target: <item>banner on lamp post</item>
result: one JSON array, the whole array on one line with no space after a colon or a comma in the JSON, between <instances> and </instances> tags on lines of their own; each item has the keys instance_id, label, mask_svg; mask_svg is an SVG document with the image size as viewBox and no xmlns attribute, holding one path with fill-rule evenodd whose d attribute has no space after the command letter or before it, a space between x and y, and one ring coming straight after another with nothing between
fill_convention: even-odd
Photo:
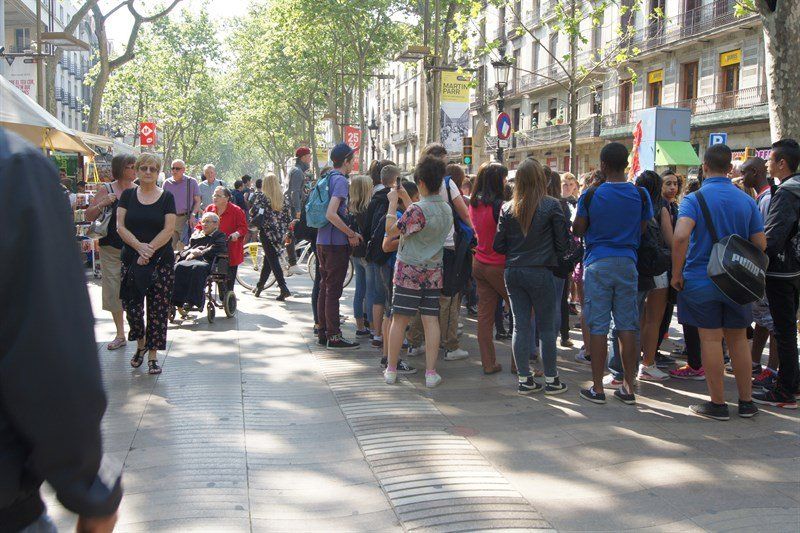
<instances>
[{"instance_id":1,"label":"banner on lamp post","mask_svg":"<svg viewBox=\"0 0 800 533\"><path fill-rule=\"evenodd\" d=\"M469 123L470 119L469 110L470 76L464 73L447 71L442 71L441 76L440 140L450 154L461 154L463 146L463 138L470 135Z\"/></svg>"},{"instance_id":2,"label":"banner on lamp post","mask_svg":"<svg viewBox=\"0 0 800 533\"><path fill-rule=\"evenodd\" d=\"M140 145L150 147L155 146L156 136L156 124L153 122L141 122L139 131L140 137Z\"/></svg>"},{"instance_id":3,"label":"banner on lamp post","mask_svg":"<svg viewBox=\"0 0 800 533\"><path fill-rule=\"evenodd\" d=\"M360 150L361 138L362 133L360 129L352 126L344 126L344 142L356 151ZM356 173L360 170L357 156L355 156L353 169Z\"/></svg>"}]
</instances>

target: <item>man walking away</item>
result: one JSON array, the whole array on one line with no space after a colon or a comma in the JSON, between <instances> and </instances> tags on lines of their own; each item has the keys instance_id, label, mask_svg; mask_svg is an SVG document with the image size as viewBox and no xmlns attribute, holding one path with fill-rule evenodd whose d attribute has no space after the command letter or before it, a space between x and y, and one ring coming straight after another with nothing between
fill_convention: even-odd
<instances>
[{"instance_id":1,"label":"man walking away","mask_svg":"<svg viewBox=\"0 0 800 533\"><path fill-rule=\"evenodd\" d=\"M199 217L201 201L198 183L194 178L185 175L186 171L186 165L184 161L177 159L171 165L172 177L166 179L163 185L164 190L169 191L173 196L175 200L177 216L175 225L175 229L172 239L172 246L175 251L183 250L188 242L188 238Z\"/></svg>"},{"instance_id":2,"label":"man walking away","mask_svg":"<svg viewBox=\"0 0 800 533\"><path fill-rule=\"evenodd\" d=\"M45 480L52 486L58 499L67 509L80 515L76 529L81 532L111 532L122 495L118 470L108 466L101 469L102 447L100 423L106 407L93 329L94 322L67 204L64 200L55 166L36 148L0 127L0 198L5 199L0 210L0 226L7 231L0 243L0 255L5 258L26 258L26 261L4 260L0 265L0 296L6 307L0 327L0 496L0 531L56 532L48 516L38 490ZM49 333L43 336L41 325L47 323Z\"/></svg>"},{"instance_id":3,"label":"man walking away","mask_svg":"<svg viewBox=\"0 0 800 533\"><path fill-rule=\"evenodd\" d=\"M701 194L707 205L711 220L719 239L735 234L747 239L763 251L766 245L762 217L754 200L735 186L727 176L731 169L731 150L725 145L715 145L708 148L704 154L702 171L705 178L699 191L686 196L681 204L673 240L672 262L672 285L678 293L678 318L680 323L698 327L701 344L701 356L711 401L689 407L696 414L718 420L729 420L729 411L724 399L724 365L722 349L723 337L726 342L733 367L739 395L738 415L745 418L754 416L758 411L751 397L751 359L745 330L752 322L751 305L738 305L725 296L708 277L707 270L713 242L697 194Z\"/></svg>"},{"instance_id":4,"label":"man walking away","mask_svg":"<svg viewBox=\"0 0 800 533\"><path fill-rule=\"evenodd\" d=\"M800 146L794 139L782 139L773 144L768 166L771 177L780 179L781 184L773 194L766 223L766 252L769 257L769 265L766 277L766 293L774 325L774 335L777 346L779 362L777 382L774 389L754 393L753 398L757 403L790 409L797 409L796 396L800 382L798 367L798 354L796 320L800 290L800 251L797 232L800 208Z\"/></svg>"},{"instance_id":5,"label":"man walking away","mask_svg":"<svg viewBox=\"0 0 800 533\"><path fill-rule=\"evenodd\" d=\"M331 157L334 167L327 175L330 195L330 201L327 208L326 217L329 223L317 231L317 250L318 266L321 275L318 302L318 316L321 328L318 335L318 344L325 345L330 349L358 348L359 343L342 338L340 326L339 301L341 296L350 258L350 248L358 245L362 239L358 233L349 228L344 220L346 214L349 194L349 183L347 175L353 170L354 150L345 143L339 143L331 152Z\"/></svg>"},{"instance_id":6,"label":"man walking away","mask_svg":"<svg viewBox=\"0 0 800 533\"><path fill-rule=\"evenodd\" d=\"M603 386L603 377L607 356L607 339L612 315L622 348L623 384L614 393L614 397L627 404L635 404L634 388L638 365L639 347L637 341L639 318L637 303L638 274L636 265L641 236L648 222L653 216L652 204L648 193L626 180L625 169L628 163L628 150L623 144L614 142L604 146L600 155L600 166L606 181L598 187L589 189L579 198L576 218L573 225L573 234L585 238L584 275L585 314L590 333L590 346L593 386L580 391L581 398L601 404L606 402Z\"/></svg>"},{"instance_id":7,"label":"man walking away","mask_svg":"<svg viewBox=\"0 0 800 533\"><path fill-rule=\"evenodd\" d=\"M293 220L299 220L305 195L306 187L309 177L309 172L312 156L310 148L303 146L298 148L295 153L295 166L290 170L287 194ZM297 265L297 258L295 248L296 243L293 235L290 231L289 238L286 248L289 267L288 275L301 274L302 270Z\"/></svg>"}]
</instances>

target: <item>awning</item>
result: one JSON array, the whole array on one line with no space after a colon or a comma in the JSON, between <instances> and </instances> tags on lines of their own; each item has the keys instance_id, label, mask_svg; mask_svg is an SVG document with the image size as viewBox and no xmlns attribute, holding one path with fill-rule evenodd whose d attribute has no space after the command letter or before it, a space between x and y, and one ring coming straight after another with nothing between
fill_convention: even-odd
<instances>
[{"instance_id":1,"label":"awning","mask_svg":"<svg viewBox=\"0 0 800 533\"><path fill-rule=\"evenodd\" d=\"M701 164L700 160L694 149L690 143L685 141L656 141L656 147L655 162L656 166L697 166Z\"/></svg>"},{"instance_id":2,"label":"awning","mask_svg":"<svg viewBox=\"0 0 800 533\"><path fill-rule=\"evenodd\" d=\"M101 147L107 149L114 147L114 140L108 137L100 135L83 132L78 131L77 135L81 140L87 144Z\"/></svg>"},{"instance_id":3,"label":"awning","mask_svg":"<svg viewBox=\"0 0 800 533\"><path fill-rule=\"evenodd\" d=\"M94 155L94 151L78 136L78 132L69 128L49 113L5 78L0 75L0 125L25 138L37 146L50 149L89 155Z\"/></svg>"}]
</instances>

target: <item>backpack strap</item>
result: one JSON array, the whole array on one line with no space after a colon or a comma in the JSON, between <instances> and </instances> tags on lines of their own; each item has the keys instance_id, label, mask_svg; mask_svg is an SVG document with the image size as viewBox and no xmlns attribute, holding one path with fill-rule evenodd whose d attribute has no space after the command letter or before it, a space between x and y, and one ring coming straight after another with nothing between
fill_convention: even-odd
<instances>
[{"instance_id":1,"label":"backpack strap","mask_svg":"<svg viewBox=\"0 0 800 533\"><path fill-rule=\"evenodd\" d=\"M711 236L713 244L715 244L719 241L717 233L715 228L713 222L708 206L701 192L698 190L695 194L702 212L707 228Z\"/></svg>"},{"instance_id":2,"label":"backpack strap","mask_svg":"<svg viewBox=\"0 0 800 533\"><path fill-rule=\"evenodd\" d=\"M589 212L590 207L592 199L598 187L599 186L591 186L586 192L584 200L584 204L586 208L587 215L586 217L588 222L590 221Z\"/></svg>"}]
</instances>

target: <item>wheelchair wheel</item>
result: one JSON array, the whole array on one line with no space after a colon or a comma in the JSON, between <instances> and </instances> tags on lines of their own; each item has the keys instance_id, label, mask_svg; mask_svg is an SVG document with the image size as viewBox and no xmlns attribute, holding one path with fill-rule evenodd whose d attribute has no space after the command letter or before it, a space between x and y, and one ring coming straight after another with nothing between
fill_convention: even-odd
<instances>
[{"instance_id":1,"label":"wheelchair wheel","mask_svg":"<svg viewBox=\"0 0 800 533\"><path fill-rule=\"evenodd\" d=\"M215 307L213 303L208 301L207 306L207 319L209 323L213 323L215 318Z\"/></svg>"},{"instance_id":2,"label":"wheelchair wheel","mask_svg":"<svg viewBox=\"0 0 800 533\"><path fill-rule=\"evenodd\" d=\"M237 300L234 291L229 291L225 294L223 306L225 314L229 318L234 316L236 312L237 306Z\"/></svg>"}]
</instances>

